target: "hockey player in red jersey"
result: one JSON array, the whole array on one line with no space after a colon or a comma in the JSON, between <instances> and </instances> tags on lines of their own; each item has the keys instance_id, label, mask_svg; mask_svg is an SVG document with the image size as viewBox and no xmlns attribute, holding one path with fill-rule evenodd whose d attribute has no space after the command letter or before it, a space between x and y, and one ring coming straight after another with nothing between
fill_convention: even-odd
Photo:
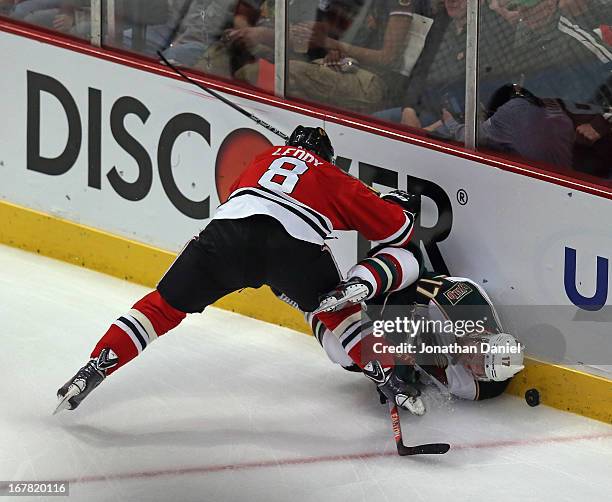
<instances>
[{"instance_id":1,"label":"hockey player in red jersey","mask_svg":"<svg viewBox=\"0 0 612 502\"><path fill-rule=\"evenodd\" d=\"M153 341L175 327L190 313L202 312L204 308L229 293L247 287L256 288L266 284L292 300L305 312L321 310L318 317L340 340L347 353L379 387L383 393L414 413L424 412L416 391L397 378L394 373L394 359L388 356L374 357L371 323L363 316L358 302L375 294L399 288L406 280L402 262L402 247L409 243L416 214L401 207L411 203L409 194L382 196L333 164L334 149L323 129L298 126L284 146L272 147L255 158L233 185L229 199L220 206L209 225L189 242L153 291L140 300L126 313L113 323L94 348L89 362L58 390L59 403L56 411L75 408L105 378L137 356ZM344 283L325 240L334 230L355 230L374 243L379 251L378 263L385 271L372 269L370 281L355 277Z\"/></svg>"}]
</instances>

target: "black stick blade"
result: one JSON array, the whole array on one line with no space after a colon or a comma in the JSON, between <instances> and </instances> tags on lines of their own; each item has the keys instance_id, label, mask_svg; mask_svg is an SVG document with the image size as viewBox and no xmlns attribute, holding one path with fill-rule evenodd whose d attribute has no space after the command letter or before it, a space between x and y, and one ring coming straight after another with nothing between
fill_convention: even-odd
<instances>
[{"instance_id":1,"label":"black stick blade","mask_svg":"<svg viewBox=\"0 0 612 502\"><path fill-rule=\"evenodd\" d=\"M444 454L448 452L450 448L450 445L446 443L435 443L425 444L413 446L405 446L404 444L397 442L397 449L399 456L405 456L427 454Z\"/></svg>"},{"instance_id":2,"label":"black stick blade","mask_svg":"<svg viewBox=\"0 0 612 502\"><path fill-rule=\"evenodd\" d=\"M449 451L450 445L446 443L434 443L411 446L405 446L403 442L399 412L396 404L389 402L389 408L396 445L399 456L405 456L425 454L444 454Z\"/></svg>"}]
</instances>

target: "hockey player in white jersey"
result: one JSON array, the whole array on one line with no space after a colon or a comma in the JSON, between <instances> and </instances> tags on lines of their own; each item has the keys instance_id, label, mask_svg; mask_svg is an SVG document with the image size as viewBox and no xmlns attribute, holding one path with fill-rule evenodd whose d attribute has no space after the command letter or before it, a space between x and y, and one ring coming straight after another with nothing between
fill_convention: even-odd
<instances>
[{"instance_id":1,"label":"hockey player in white jersey","mask_svg":"<svg viewBox=\"0 0 612 502\"><path fill-rule=\"evenodd\" d=\"M491 300L483 289L471 279L446 276L422 270L420 253L415 246L409 246L410 250L392 250L396 254L411 255L401 257L405 271L409 270L412 256L413 270L410 277L419 277L403 288L368 300L368 315L374 324L397 348L397 376L408 383L432 383L451 395L468 400L481 400L498 396L504 391L514 375L523 369L523 347L512 335L505 333ZM363 371L347 357L342 344L315 316L307 314L307 318L317 339L331 360L350 371ZM374 252L372 257L362 261L348 272L349 284L362 283L370 284L370 290L379 288L385 274L385 265ZM344 295L340 287L322 302L322 307L340 309L351 300L351 294ZM402 330L403 326L416 327L417 332ZM413 347L414 353L408 353L408 347ZM456 328L447 330L446 326Z\"/></svg>"}]
</instances>

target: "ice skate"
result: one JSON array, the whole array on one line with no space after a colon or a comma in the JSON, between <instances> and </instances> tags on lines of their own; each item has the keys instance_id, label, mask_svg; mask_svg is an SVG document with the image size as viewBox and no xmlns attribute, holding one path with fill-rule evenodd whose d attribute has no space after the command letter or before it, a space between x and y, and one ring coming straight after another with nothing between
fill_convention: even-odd
<instances>
[{"instance_id":1,"label":"ice skate","mask_svg":"<svg viewBox=\"0 0 612 502\"><path fill-rule=\"evenodd\" d=\"M372 293L372 289L370 285L360 278L354 277L342 283L336 288L330 292L320 297L320 305L313 313L315 314L340 310L348 304L352 304L359 303L369 297Z\"/></svg>"},{"instance_id":2,"label":"ice skate","mask_svg":"<svg viewBox=\"0 0 612 502\"><path fill-rule=\"evenodd\" d=\"M118 359L115 353L111 349L105 348L101 352L97 358L93 358L84 366L63 386L58 390L57 395L60 400L53 414L55 414L64 409L73 410L77 408L83 399L102 382L106 376L107 371L118 363Z\"/></svg>"}]
</instances>

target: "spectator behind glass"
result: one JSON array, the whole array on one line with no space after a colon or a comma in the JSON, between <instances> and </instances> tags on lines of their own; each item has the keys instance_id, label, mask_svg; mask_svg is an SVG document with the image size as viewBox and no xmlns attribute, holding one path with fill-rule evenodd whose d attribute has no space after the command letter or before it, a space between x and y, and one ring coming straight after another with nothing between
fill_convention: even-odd
<instances>
[{"instance_id":1,"label":"spectator behind glass","mask_svg":"<svg viewBox=\"0 0 612 502\"><path fill-rule=\"evenodd\" d=\"M521 13L513 46L512 57L515 81L520 81L538 96L556 98L583 103L592 103L601 86L607 82L612 70L612 48L606 40L607 25L610 21L610 8L605 9L602 3L593 0L587 8L577 0L566 0L563 4L567 12L574 12L574 16L569 17L562 11L558 0L514 0L508 5Z\"/></svg>"},{"instance_id":2,"label":"spectator behind glass","mask_svg":"<svg viewBox=\"0 0 612 502\"><path fill-rule=\"evenodd\" d=\"M417 0L333 0L319 2L318 19L320 28L310 31L309 54L320 53L321 57L306 61L296 58L289 60L287 92L290 96L318 102L362 113L369 113L398 101L398 92L402 87L402 77L398 72L415 9L420 13L428 10L428 2ZM294 37L300 34L300 28L294 31Z\"/></svg>"},{"instance_id":3,"label":"spectator behind glass","mask_svg":"<svg viewBox=\"0 0 612 502\"><path fill-rule=\"evenodd\" d=\"M567 17L575 20L580 24L587 28L597 31L605 24L609 29L612 20L612 0L559 0L559 8L562 14ZM610 44L609 40L607 43Z\"/></svg>"},{"instance_id":4,"label":"spectator behind glass","mask_svg":"<svg viewBox=\"0 0 612 502\"><path fill-rule=\"evenodd\" d=\"M612 10L609 2L599 1L584 2L580 0L515 0L507 5L520 13L513 50L514 78L520 81L538 96L560 100L574 123L576 136L574 146L573 169L609 179L612 150L609 109L612 105L612 27Z\"/></svg>"},{"instance_id":5,"label":"spectator behind glass","mask_svg":"<svg viewBox=\"0 0 612 502\"><path fill-rule=\"evenodd\" d=\"M196 69L224 77L246 80L256 86L259 67L258 61L262 58L270 62L274 62L274 1L241 0L235 6L232 21L226 25L220 40L213 44L210 48L196 64ZM245 68L249 68L245 75Z\"/></svg>"},{"instance_id":6,"label":"spectator behind glass","mask_svg":"<svg viewBox=\"0 0 612 502\"><path fill-rule=\"evenodd\" d=\"M274 64L275 16L275 0L265 0L256 15L250 17L255 22L238 24L234 22L234 27L226 30L220 42L214 45L211 49L197 64L197 68L208 73L220 74L246 81L253 85L259 85L262 71L262 67L270 67ZM321 24L315 21L318 5L309 0L293 0L289 5L287 14L288 20L288 59L292 60L296 58L309 60L314 53L308 47L315 30L321 31ZM248 54L252 56L250 60L244 57L240 58L243 64L233 64L231 69L226 62L232 53ZM222 55L226 68L224 72L220 72L216 63L218 55ZM268 86L272 91L274 82L269 82ZM244 6L239 4L237 11L243 10ZM255 4L251 2L251 7L255 8Z\"/></svg>"},{"instance_id":7,"label":"spectator behind glass","mask_svg":"<svg viewBox=\"0 0 612 502\"><path fill-rule=\"evenodd\" d=\"M90 18L90 1L86 0L23 0L15 3L14 9L11 13L11 17L19 20L83 38L89 38L91 29Z\"/></svg>"},{"instance_id":8,"label":"spectator behind glass","mask_svg":"<svg viewBox=\"0 0 612 502\"><path fill-rule=\"evenodd\" d=\"M566 167L572 164L574 140L574 124L560 103L555 100L543 100L517 85L508 84L501 87L494 93L487 107L486 120L479 126L479 146L516 155L527 160L542 162L555 166ZM442 119L446 127L456 140L464 142L464 125L456 121L449 111L443 110Z\"/></svg>"},{"instance_id":9,"label":"spectator behind glass","mask_svg":"<svg viewBox=\"0 0 612 502\"><path fill-rule=\"evenodd\" d=\"M151 16L151 8L160 11L166 19L162 23L146 25L144 44L135 39L137 32L134 28L125 30L123 42L124 47L134 50L151 57L157 57L157 51L162 51L165 57L174 63L186 66L192 66L213 42L219 38L225 25L227 18L232 16L227 11L227 5L237 3L231 0L171 0L141 1L137 3L133 0L123 0L123 8L119 10L119 16L124 16L126 24L136 26L146 24L146 20L156 16Z\"/></svg>"},{"instance_id":10,"label":"spectator behind glass","mask_svg":"<svg viewBox=\"0 0 612 502\"><path fill-rule=\"evenodd\" d=\"M449 138L453 136L446 128L442 120L442 110L447 109L461 122L463 121L465 97L465 73L467 0L444 0L444 9L436 16L419 59L404 90L403 106L383 111L375 114L378 118L395 122L399 122L414 128L422 128L440 137ZM509 69L509 60L508 48L512 44L514 28L508 21L485 5L482 5L479 53L480 81L480 93L482 101L487 101L493 92L508 79Z\"/></svg>"},{"instance_id":11,"label":"spectator behind glass","mask_svg":"<svg viewBox=\"0 0 612 502\"><path fill-rule=\"evenodd\" d=\"M254 57L251 53L255 32L251 31L254 25L259 18L262 7L262 0L215 0L205 10L203 14L205 19L214 20L214 31L208 30L213 35L206 49L194 64L194 68L206 73L228 78L234 77L236 70L248 63L253 61ZM272 41L275 34L272 32Z\"/></svg>"},{"instance_id":12,"label":"spectator behind glass","mask_svg":"<svg viewBox=\"0 0 612 502\"><path fill-rule=\"evenodd\" d=\"M15 5L11 13L11 17L25 21L28 16L39 11L62 7L63 0L5 0L5 3L11 3Z\"/></svg>"},{"instance_id":13,"label":"spectator behind glass","mask_svg":"<svg viewBox=\"0 0 612 502\"><path fill-rule=\"evenodd\" d=\"M366 111L381 106L385 99L392 99L389 90L397 78L382 79L387 68L397 65L399 51L404 47L412 12L410 0L386 0L382 2L347 0L338 0L313 2L309 0L294 0L288 6L288 95L325 103L357 111ZM255 84L260 76L262 63L273 62L274 38L274 0L268 0L263 5L255 25L237 29L228 30L223 38L223 44L226 48L243 47L253 55L253 60L232 71L233 76ZM210 59L207 54L197 65L198 69L211 73ZM420 4L425 4L424 0L415 0Z\"/></svg>"},{"instance_id":14,"label":"spectator behind glass","mask_svg":"<svg viewBox=\"0 0 612 502\"><path fill-rule=\"evenodd\" d=\"M599 21L609 24L612 4L611 0L558 0L558 7L563 15L576 20L586 22L586 26L595 18L600 18ZM539 2L528 0L525 2L518 2L514 0L489 0L490 8L499 14L513 24L517 24L522 21L521 5L528 7L536 6ZM588 26L593 29L597 29L598 25Z\"/></svg>"},{"instance_id":15,"label":"spectator behind glass","mask_svg":"<svg viewBox=\"0 0 612 502\"><path fill-rule=\"evenodd\" d=\"M501 86L493 96L487 107L486 120L479 125L479 147L505 152L529 161L541 162L551 166L566 168L572 167L576 170L606 180L612 180L612 97L607 86L600 91L604 94L598 101L611 104L607 106L581 104L550 98L538 98L517 84ZM458 122L447 110L443 110L443 121L445 126L457 141L464 141L464 125Z\"/></svg>"},{"instance_id":16,"label":"spectator behind glass","mask_svg":"<svg viewBox=\"0 0 612 502\"><path fill-rule=\"evenodd\" d=\"M236 65L233 74L234 78L246 81L253 85L261 87L273 92L274 86L274 76L275 4L275 0L268 0L263 3L256 21L253 26L231 29L226 32L225 41L228 46L233 46L251 55L252 59L241 66ZM320 24L312 20L316 18L317 2L306 0L293 0L288 6L287 16L288 28L288 36L287 57L289 61L297 58L307 60L312 53L308 50L309 42L313 35L314 30L320 30Z\"/></svg>"}]
</instances>

